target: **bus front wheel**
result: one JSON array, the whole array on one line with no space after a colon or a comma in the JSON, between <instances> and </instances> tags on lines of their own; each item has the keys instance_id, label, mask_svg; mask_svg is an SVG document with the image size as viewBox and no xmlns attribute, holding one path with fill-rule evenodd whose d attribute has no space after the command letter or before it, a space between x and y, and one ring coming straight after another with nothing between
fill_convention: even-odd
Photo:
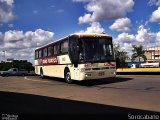
<instances>
[{"instance_id":1,"label":"bus front wheel","mask_svg":"<svg viewBox=\"0 0 160 120\"><path fill-rule=\"evenodd\" d=\"M69 84L73 83L73 80L71 80L71 74L69 70L67 70L69 69L65 70L65 74L64 75L65 81Z\"/></svg>"}]
</instances>

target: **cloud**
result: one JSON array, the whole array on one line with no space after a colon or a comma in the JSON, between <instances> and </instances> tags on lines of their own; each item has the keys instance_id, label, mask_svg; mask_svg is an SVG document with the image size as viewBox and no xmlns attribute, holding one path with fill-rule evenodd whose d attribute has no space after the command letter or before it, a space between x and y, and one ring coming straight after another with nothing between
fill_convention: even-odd
<instances>
[{"instance_id":1,"label":"cloud","mask_svg":"<svg viewBox=\"0 0 160 120\"><path fill-rule=\"evenodd\" d=\"M14 30L12 31L10 30L4 33L4 41L15 41L23 39L24 35L23 36L23 31L18 31Z\"/></svg>"},{"instance_id":2,"label":"cloud","mask_svg":"<svg viewBox=\"0 0 160 120\"><path fill-rule=\"evenodd\" d=\"M0 32L0 44L1 42L0 51L1 51L5 50L7 54L5 55L9 58L16 58L20 59L21 56L22 58L27 59L31 56L34 60L34 50L35 48L43 45L49 42L53 38L54 34L53 32L47 31L41 29L37 29L34 31L27 31L27 32L15 30L10 30L3 33ZM26 57L28 57L28 58L24 58Z\"/></svg>"},{"instance_id":3,"label":"cloud","mask_svg":"<svg viewBox=\"0 0 160 120\"><path fill-rule=\"evenodd\" d=\"M42 45L46 42L52 38L53 38L54 34L53 32L45 31L41 29L38 29L33 32L31 31L27 31L24 35L25 36L24 39L25 43L24 41L24 46L28 46L30 43L32 47L37 47Z\"/></svg>"},{"instance_id":4,"label":"cloud","mask_svg":"<svg viewBox=\"0 0 160 120\"><path fill-rule=\"evenodd\" d=\"M0 33L0 41L1 41L3 37L3 33L1 31Z\"/></svg>"},{"instance_id":5,"label":"cloud","mask_svg":"<svg viewBox=\"0 0 160 120\"><path fill-rule=\"evenodd\" d=\"M12 10L14 1L12 0L0 0L0 22L8 22L14 19L15 17L13 14Z\"/></svg>"},{"instance_id":6,"label":"cloud","mask_svg":"<svg viewBox=\"0 0 160 120\"><path fill-rule=\"evenodd\" d=\"M134 1L132 0L86 0L88 1L80 0L75 0L73 1L80 2L84 2L88 4L85 6L86 10L90 13L85 13L84 16L80 16L79 18L79 22L80 24L85 23L94 22L100 20L104 20L115 19L125 17L128 12L132 11L132 7L134 6Z\"/></svg>"},{"instance_id":7,"label":"cloud","mask_svg":"<svg viewBox=\"0 0 160 120\"><path fill-rule=\"evenodd\" d=\"M144 42L147 38L148 37L148 33L147 28L146 30L142 24L141 26L139 26L136 37L136 40L140 42Z\"/></svg>"},{"instance_id":8,"label":"cloud","mask_svg":"<svg viewBox=\"0 0 160 120\"><path fill-rule=\"evenodd\" d=\"M91 22L95 21L92 15L90 14L85 14L84 16L80 16L79 19L79 24L86 23L87 22Z\"/></svg>"},{"instance_id":9,"label":"cloud","mask_svg":"<svg viewBox=\"0 0 160 120\"><path fill-rule=\"evenodd\" d=\"M158 6L157 10L153 11L151 16L150 17L149 21L152 22L160 22L160 0L150 0L148 3L148 5L152 6L153 5Z\"/></svg>"},{"instance_id":10,"label":"cloud","mask_svg":"<svg viewBox=\"0 0 160 120\"><path fill-rule=\"evenodd\" d=\"M38 14L38 11L37 10L33 10L33 14Z\"/></svg>"},{"instance_id":11,"label":"cloud","mask_svg":"<svg viewBox=\"0 0 160 120\"><path fill-rule=\"evenodd\" d=\"M79 32L92 33L101 33L105 32L104 28L102 28L99 22L92 22L91 24L90 22L90 26L89 28L88 26L86 31L84 31L83 30Z\"/></svg>"},{"instance_id":12,"label":"cloud","mask_svg":"<svg viewBox=\"0 0 160 120\"><path fill-rule=\"evenodd\" d=\"M92 0L90 0L71 0L74 2L88 2Z\"/></svg>"},{"instance_id":13,"label":"cloud","mask_svg":"<svg viewBox=\"0 0 160 120\"><path fill-rule=\"evenodd\" d=\"M149 27L147 30L144 26L145 25L141 25L138 27L137 34L135 34L136 42L137 40L138 44L141 44L145 46L146 45L147 46L153 44L151 45L156 44L157 40L156 36L157 36L158 33L151 32Z\"/></svg>"},{"instance_id":14,"label":"cloud","mask_svg":"<svg viewBox=\"0 0 160 120\"><path fill-rule=\"evenodd\" d=\"M12 5L14 2L14 0L0 0L0 1L5 2L9 5Z\"/></svg>"},{"instance_id":15,"label":"cloud","mask_svg":"<svg viewBox=\"0 0 160 120\"><path fill-rule=\"evenodd\" d=\"M135 34L122 33L117 36L117 38L115 38L115 42L120 44L122 49L129 53L131 56L132 51L131 53L132 49L132 45L143 45L145 49L147 47L152 47L159 44L160 42L160 32L155 32L155 33L150 31L149 28L147 29L143 26L145 25L140 25L137 30L137 33Z\"/></svg>"},{"instance_id":16,"label":"cloud","mask_svg":"<svg viewBox=\"0 0 160 120\"><path fill-rule=\"evenodd\" d=\"M12 24L8 24L9 29L10 28L13 28L15 26Z\"/></svg>"},{"instance_id":17,"label":"cloud","mask_svg":"<svg viewBox=\"0 0 160 120\"><path fill-rule=\"evenodd\" d=\"M54 8L55 8L55 5L52 5L49 7Z\"/></svg>"},{"instance_id":18,"label":"cloud","mask_svg":"<svg viewBox=\"0 0 160 120\"><path fill-rule=\"evenodd\" d=\"M149 0L148 5L152 6L153 5L160 6L160 0Z\"/></svg>"},{"instance_id":19,"label":"cloud","mask_svg":"<svg viewBox=\"0 0 160 120\"><path fill-rule=\"evenodd\" d=\"M2 32L0 32L0 47L1 49L1 44L2 46L4 36Z\"/></svg>"},{"instance_id":20,"label":"cloud","mask_svg":"<svg viewBox=\"0 0 160 120\"><path fill-rule=\"evenodd\" d=\"M158 9L153 12L150 18L150 22L160 22L160 7L158 7Z\"/></svg>"},{"instance_id":21,"label":"cloud","mask_svg":"<svg viewBox=\"0 0 160 120\"><path fill-rule=\"evenodd\" d=\"M10 55L10 58L13 54L11 53L14 53L17 58L24 58L28 57L26 58L32 57L30 58L34 59L34 48L27 48L23 49L18 49L15 53L10 51L6 52L8 53L8 58Z\"/></svg>"},{"instance_id":22,"label":"cloud","mask_svg":"<svg viewBox=\"0 0 160 120\"><path fill-rule=\"evenodd\" d=\"M57 12L59 13L63 13L65 11L62 9L58 9Z\"/></svg>"},{"instance_id":23,"label":"cloud","mask_svg":"<svg viewBox=\"0 0 160 120\"><path fill-rule=\"evenodd\" d=\"M150 32L148 28L147 30L144 26L145 25L140 25L137 30L137 33L135 34L122 33L117 36L116 41L124 43L130 43L135 44L139 45L137 44L142 44L155 43L156 40L157 42L156 35L157 33Z\"/></svg>"},{"instance_id":24,"label":"cloud","mask_svg":"<svg viewBox=\"0 0 160 120\"><path fill-rule=\"evenodd\" d=\"M127 52L130 57L131 55L132 47L132 43L125 43L123 44L121 49L126 52Z\"/></svg>"},{"instance_id":25,"label":"cloud","mask_svg":"<svg viewBox=\"0 0 160 120\"><path fill-rule=\"evenodd\" d=\"M131 21L129 18L119 18L121 19L117 19L109 28L112 30L114 30L120 32L129 32L130 31Z\"/></svg>"},{"instance_id":26,"label":"cloud","mask_svg":"<svg viewBox=\"0 0 160 120\"><path fill-rule=\"evenodd\" d=\"M160 42L160 33L159 31L156 35L156 40Z\"/></svg>"},{"instance_id":27,"label":"cloud","mask_svg":"<svg viewBox=\"0 0 160 120\"><path fill-rule=\"evenodd\" d=\"M130 35L127 33L123 33L119 34L116 40L119 42L130 43L134 42L136 39L134 35Z\"/></svg>"},{"instance_id":28,"label":"cloud","mask_svg":"<svg viewBox=\"0 0 160 120\"><path fill-rule=\"evenodd\" d=\"M18 31L14 30L12 31L10 30L4 33L3 38L4 49L16 49L29 48L38 47L44 44L50 40L52 38L53 38L54 33L53 32L45 31L41 29L38 29L33 32L32 31L28 31L24 33L23 31Z\"/></svg>"},{"instance_id":29,"label":"cloud","mask_svg":"<svg viewBox=\"0 0 160 120\"><path fill-rule=\"evenodd\" d=\"M10 58L22 60L27 60L34 64L34 50L36 49L32 48L28 48L24 49L20 49L14 50L9 50L5 51L5 54L6 58ZM0 54L1 58L0 56L1 60L4 59L4 54L2 51Z\"/></svg>"}]
</instances>

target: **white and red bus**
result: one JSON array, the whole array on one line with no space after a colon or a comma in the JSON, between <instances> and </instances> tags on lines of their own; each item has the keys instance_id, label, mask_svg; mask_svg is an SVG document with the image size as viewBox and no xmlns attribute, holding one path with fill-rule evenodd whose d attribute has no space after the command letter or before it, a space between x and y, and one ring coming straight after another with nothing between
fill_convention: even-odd
<instances>
[{"instance_id":1,"label":"white and red bus","mask_svg":"<svg viewBox=\"0 0 160 120\"><path fill-rule=\"evenodd\" d=\"M36 49L35 52L35 73L41 76L42 77L46 76L63 78L65 79L67 83L72 83L74 79L79 81L84 80L88 80L106 78L115 77L116 75L116 66L114 54L112 41L112 37L105 34L85 33L75 33L68 36L53 42L41 47Z\"/></svg>"}]
</instances>

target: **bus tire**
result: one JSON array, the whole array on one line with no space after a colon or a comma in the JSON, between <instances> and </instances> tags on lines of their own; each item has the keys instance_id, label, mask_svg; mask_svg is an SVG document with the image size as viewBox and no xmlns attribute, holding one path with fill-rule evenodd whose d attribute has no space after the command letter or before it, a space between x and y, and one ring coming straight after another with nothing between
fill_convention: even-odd
<instances>
[{"instance_id":1,"label":"bus tire","mask_svg":"<svg viewBox=\"0 0 160 120\"><path fill-rule=\"evenodd\" d=\"M69 70L67 68L64 73L64 75L65 81L69 84L73 83L73 80L71 78L71 74Z\"/></svg>"},{"instance_id":2,"label":"bus tire","mask_svg":"<svg viewBox=\"0 0 160 120\"><path fill-rule=\"evenodd\" d=\"M41 67L40 72L40 77L43 78L44 78L43 69Z\"/></svg>"}]
</instances>

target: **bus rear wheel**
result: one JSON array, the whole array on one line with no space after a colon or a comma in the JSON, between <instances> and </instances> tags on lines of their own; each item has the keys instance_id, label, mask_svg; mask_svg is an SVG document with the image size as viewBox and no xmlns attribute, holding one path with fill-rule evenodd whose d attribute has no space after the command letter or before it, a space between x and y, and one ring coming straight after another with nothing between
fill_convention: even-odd
<instances>
[{"instance_id":1,"label":"bus rear wheel","mask_svg":"<svg viewBox=\"0 0 160 120\"><path fill-rule=\"evenodd\" d=\"M69 70L67 70L69 69L65 70L65 74L64 75L65 81L69 84L73 83L73 80L71 80L71 74Z\"/></svg>"}]
</instances>

